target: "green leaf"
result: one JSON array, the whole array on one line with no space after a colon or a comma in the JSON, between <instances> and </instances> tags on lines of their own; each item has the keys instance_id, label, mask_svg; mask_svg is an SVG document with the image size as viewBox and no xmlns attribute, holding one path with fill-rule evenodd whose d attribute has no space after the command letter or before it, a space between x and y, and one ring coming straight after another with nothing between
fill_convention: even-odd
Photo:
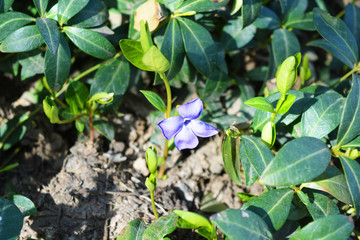
<instances>
[{"instance_id":1,"label":"green leaf","mask_svg":"<svg viewBox=\"0 0 360 240\"><path fill-rule=\"evenodd\" d=\"M316 30L313 19L313 14L314 13L310 12L303 15L298 15L290 18L286 21L285 26L288 28L294 28L302 30L313 31L315 31Z\"/></svg>"},{"instance_id":2,"label":"green leaf","mask_svg":"<svg viewBox=\"0 0 360 240\"><path fill-rule=\"evenodd\" d=\"M225 170L230 177L236 184L241 185L242 185L241 176L241 164L239 154L239 144L240 138L231 136L231 131L230 134L226 134L223 140L222 145L222 157L224 165ZM230 131L232 130L227 130Z\"/></svg>"},{"instance_id":3,"label":"green leaf","mask_svg":"<svg viewBox=\"0 0 360 240\"><path fill-rule=\"evenodd\" d=\"M317 30L323 38L331 44L336 51L331 53L339 58L339 54L344 57L339 60L346 59L346 62L343 63L347 64L351 69L358 60L358 48L355 37L350 30L341 19L331 16L326 12L317 8L313 9L314 17L314 23Z\"/></svg>"},{"instance_id":4,"label":"green leaf","mask_svg":"<svg viewBox=\"0 0 360 240\"><path fill-rule=\"evenodd\" d=\"M360 21L360 8L354 4L350 3L348 3L345 8L345 12L344 21L346 25L347 25L352 33L355 37L357 42L358 47L360 47L360 25L358 24Z\"/></svg>"},{"instance_id":5,"label":"green leaf","mask_svg":"<svg viewBox=\"0 0 360 240\"><path fill-rule=\"evenodd\" d=\"M179 23L184 43L186 53L189 58L191 62L199 72L206 76L210 76L214 69L215 69L217 57L217 47L212 38L209 32L202 26L191 20L184 18L178 17L177 19Z\"/></svg>"},{"instance_id":6,"label":"green leaf","mask_svg":"<svg viewBox=\"0 0 360 240\"><path fill-rule=\"evenodd\" d=\"M60 25L63 25L65 23L83 9L89 2L89 0L59 0L57 9L58 11L58 21Z\"/></svg>"},{"instance_id":7,"label":"green leaf","mask_svg":"<svg viewBox=\"0 0 360 240\"><path fill-rule=\"evenodd\" d=\"M213 193L209 192L211 193L206 194L201 200L200 205L200 210L201 212L210 213L214 213L219 212L225 210L229 208L226 203L221 202L217 201L215 197L214 198Z\"/></svg>"},{"instance_id":8,"label":"green leaf","mask_svg":"<svg viewBox=\"0 0 360 240\"><path fill-rule=\"evenodd\" d=\"M114 138L115 134L115 130L113 125L107 121L106 121L102 119L95 119L93 120L94 128L98 131L110 141L112 141Z\"/></svg>"},{"instance_id":9,"label":"green leaf","mask_svg":"<svg viewBox=\"0 0 360 240\"><path fill-rule=\"evenodd\" d=\"M239 154L244 170L246 185L248 186L252 185L259 176L263 173L264 169L268 166L272 159L273 155L271 151L260 139L250 136L242 135L241 137Z\"/></svg>"},{"instance_id":10,"label":"green leaf","mask_svg":"<svg viewBox=\"0 0 360 240\"><path fill-rule=\"evenodd\" d=\"M52 54L56 54L59 45L60 39L60 32L57 26L57 22L55 20L44 18L36 18L36 23L41 34L45 42Z\"/></svg>"},{"instance_id":11,"label":"green leaf","mask_svg":"<svg viewBox=\"0 0 360 240\"><path fill-rule=\"evenodd\" d=\"M164 238L167 235L173 232L176 228L176 224L178 220L178 216L172 212L167 216L165 216L161 217L148 226L144 232L142 240L160 240Z\"/></svg>"},{"instance_id":12,"label":"green leaf","mask_svg":"<svg viewBox=\"0 0 360 240\"><path fill-rule=\"evenodd\" d=\"M0 14L0 31L1 33L0 38L0 42L13 32L18 29L27 24L35 21L36 20L32 17L24 13L20 12L5 12L7 13Z\"/></svg>"},{"instance_id":13,"label":"green leaf","mask_svg":"<svg viewBox=\"0 0 360 240\"><path fill-rule=\"evenodd\" d=\"M142 240L142 236L145 230L146 226L145 222L141 219L135 219L131 221L127 224L127 225L122 232L124 231L124 233L119 236L118 236L116 240Z\"/></svg>"},{"instance_id":14,"label":"green leaf","mask_svg":"<svg viewBox=\"0 0 360 240\"><path fill-rule=\"evenodd\" d=\"M14 1L15 0L0 0L0 13L3 13L8 11L12 5Z\"/></svg>"},{"instance_id":15,"label":"green leaf","mask_svg":"<svg viewBox=\"0 0 360 240\"><path fill-rule=\"evenodd\" d=\"M45 66L44 58L41 51L39 50L32 50L34 51L19 53L18 56L18 60L20 65L22 66L21 71L21 80L24 80L33 76L37 74L43 74L44 72L44 64Z\"/></svg>"},{"instance_id":16,"label":"green leaf","mask_svg":"<svg viewBox=\"0 0 360 240\"><path fill-rule=\"evenodd\" d=\"M270 9L264 6L263 6L258 17L255 21L254 24L257 28L264 29L270 29L268 30L276 29L282 26L279 18L277 14Z\"/></svg>"},{"instance_id":17,"label":"green leaf","mask_svg":"<svg viewBox=\"0 0 360 240\"><path fill-rule=\"evenodd\" d=\"M54 91L56 91L60 89L66 81L69 75L71 66L71 54L69 46L63 34L60 34L60 40L59 45L55 54L52 54L48 48L45 54L45 76L48 84L50 88Z\"/></svg>"},{"instance_id":18,"label":"green leaf","mask_svg":"<svg viewBox=\"0 0 360 240\"><path fill-rule=\"evenodd\" d=\"M353 139L360 134L360 77L357 75L353 75L353 85L346 99L341 117L340 124L337 136L336 145L341 146L349 142Z\"/></svg>"},{"instance_id":19,"label":"green leaf","mask_svg":"<svg viewBox=\"0 0 360 240\"><path fill-rule=\"evenodd\" d=\"M72 42L83 51L88 54L97 58L105 59L113 57L116 53L115 49L111 43L104 37L98 33L91 30L75 27L64 27L63 29Z\"/></svg>"},{"instance_id":20,"label":"green leaf","mask_svg":"<svg viewBox=\"0 0 360 240\"><path fill-rule=\"evenodd\" d=\"M204 0L186 0L188 1L183 1L181 5L180 3L176 8L175 12L178 13L184 13L192 11L199 12L208 12L213 11L222 7L226 5L229 1L229 0L216 1Z\"/></svg>"},{"instance_id":21,"label":"green leaf","mask_svg":"<svg viewBox=\"0 0 360 240\"><path fill-rule=\"evenodd\" d=\"M70 107L71 112L76 115L77 114L78 114L84 109L86 101L88 100L89 94L89 90L87 86L83 83L79 81L75 81L75 82L70 83L66 90L65 95L65 99L68 104Z\"/></svg>"},{"instance_id":22,"label":"green leaf","mask_svg":"<svg viewBox=\"0 0 360 240\"><path fill-rule=\"evenodd\" d=\"M274 112L274 108L272 104L266 98L262 97L255 97L250 99L245 102L244 103L244 104L249 106L252 107L265 111L273 113Z\"/></svg>"},{"instance_id":23,"label":"green leaf","mask_svg":"<svg viewBox=\"0 0 360 240\"><path fill-rule=\"evenodd\" d=\"M260 14L260 13L262 6L262 0L245 0L244 2L243 0L243 5L241 11L242 14L241 14L243 26L241 27L245 28L247 26L248 26L253 23Z\"/></svg>"},{"instance_id":24,"label":"green leaf","mask_svg":"<svg viewBox=\"0 0 360 240\"><path fill-rule=\"evenodd\" d=\"M256 27L253 25L247 26L243 28L242 19L242 18L238 17L240 18L230 20L224 27L223 30L221 37L221 41L223 45L228 51L237 50L243 48L247 44L254 38L256 31Z\"/></svg>"},{"instance_id":25,"label":"green leaf","mask_svg":"<svg viewBox=\"0 0 360 240\"><path fill-rule=\"evenodd\" d=\"M324 217L314 221L310 223L303 228L292 237L291 236L291 240L317 239L337 240L338 239L348 239L354 227L349 221L345 215L331 215L333 216Z\"/></svg>"},{"instance_id":26,"label":"green leaf","mask_svg":"<svg viewBox=\"0 0 360 240\"><path fill-rule=\"evenodd\" d=\"M73 17L69 20L69 25L88 28L89 27L95 27L100 25L104 23L108 20L109 16L107 7L103 1L93 0L89 0L88 4L78 13Z\"/></svg>"},{"instance_id":27,"label":"green leaf","mask_svg":"<svg viewBox=\"0 0 360 240\"><path fill-rule=\"evenodd\" d=\"M308 137L302 137L291 141L284 145L263 172L261 176L261 182L264 184L274 186L285 186L296 185L308 181L310 181L325 171L331 159L331 154L325 143L316 138ZM290 159L289 156L293 156Z\"/></svg>"},{"instance_id":28,"label":"green leaf","mask_svg":"<svg viewBox=\"0 0 360 240\"><path fill-rule=\"evenodd\" d=\"M164 56L168 59L170 63L170 67L166 74L167 79L170 80L174 78L180 71L184 61L185 53L184 45L180 29L179 24L176 18L172 18L167 26L162 43L161 47L160 49Z\"/></svg>"},{"instance_id":29,"label":"green leaf","mask_svg":"<svg viewBox=\"0 0 360 240\"><path fill-rule=\"evenodd\" d=\"M274 31L273 38L271 44L273 50L275 65L278 67L287 57L292 56L301 51L300 46L300 45L298 40L294 33L291 32L285 29L278 29Z\"/></svg>"},{"instance_id":30,"label":"green leaf","mask_svg":"<svg viewBox=\"0 0 360 240\"><path fill-rule=\"evenodd\" d=\"M332 215L335 215L340 214L339 210L335 202L333 201L328 197L321 193L314 191L309 190L302 192L303 191L298 191L297 193L302 202L305 204L309 212L314 220L315 220Z\"/></svg>"},{"instance_id":31,"label":"green leaf","mask_svg":"<svg viewBox=\"0 0 360 240\"><path fill-rule=\"evenodd\" d=\"M349 189L347 185L345 177L343 173L338 169L334 166L328 166L328 167L323 174L322 174L311 182L307 183L302 183L301 188L305 187L326 192L330 194L342 202L350 204L352 201Z\"/></svg>"},{"instance_id":32,"label":"green leaf","mask_svg":"<svg viewBox=\"0 0 360 240\"><path fill-rule=\"evenodd\" d=\"M279 230L285 222L289 214L292 198L293 200L293 189L284 188L282 189L277 189L266 192L261 195L242 207L243 210L248 210L253 212L257 214L263 219L272 232Z\"/></svg>"},{"instance_id":33,"label":"green leaf","mask_svg":"<svg viewBox=\"0 0 360 240\"><path fill-rule=\"evenodd\" d=\"M58 14L57 16L58 10L58 3L54 4L51 8L46 14L46 18L52 19L56 21L58 21Z\"/></svg>"},{"instance_id":34,"label":"green leaf","mask_svg":"<svg viewBox=\"0 0 360 240\"><path fill-rule=\"evenodd\" d=\"M43 109L45 114L49 119L51 123L56 123L60 122L59 116L58 115L58 111L59 111L54 101L48 96L46 96L46 97L43 101Z\"/></svg>"},{"instance_id":35,"label":"green leaf","mask_svg":"<svg viewBox=\"0 0 360 240\"><path fill-rule=\"evenodd\" d=\"M215 226L207 219L201 215L196 213L186 211L182 210L174 210L173 213L179 216L179 218L176 226L179 228L190 229L195 229L197 233L204 237L208 239L213 239L216 237L216 233Z\"/></svg>"},{"instance_id":36,"label":"green leaf","mask_svg":"<svg viewBox=\"0 0 360 240\"><path fill-rule=\"evenodd\" d=\"M149 68L156 72L160 73L164 73L165 72L170 68L170 64L169 62L164 56L159 49L155 46L151 46L147 52L144 55L142 59L143 63Z\"/></svg>"},{"instance_id":37,"label":"green leaf","mask_svg":"<svg viewBox=\"0 0 360 240\"><path fill-rule=\"evenodd\" d=\"M44 41L36 25L32 25L30 26L26 26L18 29L9 35L5 38L0 46L0 51L5 52L21 52L30 51L39 47L44 43Z\"/></svg>"},{"instance_id":38,"label":"green leaf","mask_svg":"<svg viewBox=\"0 0 360 240\"><path fill-rule=\"evenodd\" d=\"M122 57L115 59L111 60L106 64L99 69L97 71L94 77L94 79L91 85L90 92L90 97L97 93L101 92L114 93L114 101L111 105L116 107L120 105L122 97L127 90L130 82L130 66L128 62L124 57Z\"/></svg>"},{"instance_id":39,"label":"green leaf","mask_svg":"<svg viewBox=\"0 0 360 240\"><path fill-rule=\"evenodd\" d=\"M250 193L246 193L238 192L237 194L240 199L240 200L242 203L246 203L250 201L251 199L259 197L255 195Z\"/></svg>"},{"instance_id":40,"label":"green leaf","mask_svg":"<svg viewBox=\"0 0 360 240\"><path fill-rule=\"evenodd\" d=\"M49 1L50 0L33 0L36 8L37 10L37 11L41 17L44 17Z\"/></svg>"},{"instance_id":41,"label":"green leaf","mask_svg":"<svg viewBox=\"0 0 360 240\"><path fill-rule=\"evenodd\" d=\"M296 96L289 94L287 94L285 100L282 104L279 110L278 111L279 114L284 114L289 111L289 110L295 101L296 100Z\"/></svg>"},{"instance_id":42,"label":"green leaf","mask_svg":"<svg viewBox=\"0 0 360 240\"><path fill-rule=\"evenodd\" d=\"M37 211L35 206L33 202L28 198L24 196L20 195L12 195L10 200L18 207L24 217L27 216L34 214Z\"/></svg>"},{"instance_id":43,"label":"green leaf","mask_svg":"<svg viewBox=\"0 0 360 240\"><path fill-rule=\"evenodd\" d=\"M207 78L204 89L202 93L202 98L206 101L217 99L221 96L231 83L231 82L227 74L226 74L222 71L215 69L211 75Z\"/></svg>"},{"instance_id":44,"label":"green leaf","mask_svg":"<svg viewBox=\"0 0 360 240\"><path fill-rule=\"evenodd\" d=\"M344 144L342 145L342 149L346 150L348 148L360 148L360 136L357 137L353 140L350 142L346 144Z\"/></svg>"},{"instance_id":45,"label":"green leaf","mask_svg":"<svg viewBox=\"0 0 360 240\"><path fill-rule=\"evenodd\" d=\"M140 91L154 107L160 111L165 112L167 111L166 106L164 102L161 98L160 96L153 92L152 91L140 90Z\"/></svg>"},{"instance_id":46,"label":"green leaf","mask_svg":"<svg viewBox=\"0 0 360 240\"><path fill-rule=\"evenodd\" d=\"M350 159L344 156L340 156L341 163L343 167L347 184L350 191L353 206L354 206L356 211L356 215L359 216L360 214L360 167L359 163L355 160Z\"/></svg>"},{"instance_id":47,"label":"green leaf","mask_svg":"<svg viewBox=\"0 0 360 240\"><path fill-rule=\"evenodd\" d=\"M19 209L17 208L15 204L8 200L0 197L0 220L1 218L0 225L0 239L12 240L16 240L20 233L23 225L23 216Z\"/></svg>"},{"instance_id":48,"label":"green leaf","mask_svg":"<svg viewBox=\"0 0 360 240\"><path fill-rule=\"evenodd\" d=\"M25 135L27 131L28 127L26 123L26 122L29 118L29 114L23 114L19 116L15 116L14 118L10 119L5 123L2 124L0 128L0 149L7 150L9 149L22 139Z\"/></svg>"},{"instance_id":49,"label":"green leaf","mask_svg":"<svg viewBox=\"0 0 360 240\"><path fill-rule=\"evenodd\" d=\"M228 209L212 216L211 219L224 234L230 239L239 239L239 237L246 239L257 240L272 239L272 236L265 222L256 214L251 211L234 209Z\"/></svg>"},{"instance_id":50,"label":"green leaf","mask_svg":"<svg viewBox=\"0 0 360 240\"><path fill-rule=\"evenodd\" d=\"M312 105L302 114L301 123L301 132L302 136L312 136L320 139L321 138L327 135L339 125L340 121L341 113L339 110L342 106L344 98L339 94L335 92L330 93L322 94L314 98L318 100Z\"/></svg>"},{"instance_id":51,"label":"green leaf","mask_svg":"<svg viewBox=\"0 0 360 240\"><path fill-rule=\"evenodd\" d=\"M122 39L119 44L122 51L122 52L128 61L130 62L136 67L142 70L148 71L152 71L152 69L151 69L145 65L142 61L142 59L144 55L141 44L139 41L127 39Z\"/></svg>"}]
</instances>

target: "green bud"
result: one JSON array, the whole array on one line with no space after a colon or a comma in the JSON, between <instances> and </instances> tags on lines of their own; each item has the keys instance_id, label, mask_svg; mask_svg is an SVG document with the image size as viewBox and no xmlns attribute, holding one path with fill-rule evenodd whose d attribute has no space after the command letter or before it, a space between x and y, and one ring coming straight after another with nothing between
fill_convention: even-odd
<instances>
[{"instance_id":1,"label":"green bud","mask_svg":"<svg viewBox=\"0 0 360 240\"><path fill-rule=\"evenodd\" d=\"M149 29L148 24L146 21L142 20L140 22L140 41L142 48L142 49L144 53L148 51L153 44L151 37L151 35Z\"/></svg>"},{"instance_id":2,"label":"green bud","mask_svg":"<svg viewBox=\"0 0 360 240\"><path fill-rule=\"evenodd\" d=\"M43 100L43 109L46 115L49 119L51 123L59 123L60 121L58 115L58 109L55 102L48 96Z\"/></svg>"},{"instance_id":3,"label":"green bud","mask_svg":"<svg viewBox=\"0 0 360 240\"><path fill-rule=\"evenodd\" d=\"M147 165L151 174L155 174L155 173L157 170L158 165L157 152L155 147L148 147L146 151L146 159Z\"/></svg>"},{"instance_id":4,"label":"green bud","mask_svg":"<svg viewBox=\"0 0 360 240\"><path fill-rule=\"evenodd\" d=\"M284 60L284 61L279 67L276 74L276 79L277 87L279 91L282 95L286 95L287 92L291 89L295 82L297 78L297 68L300 64L299 55L301 59L301 57L300 53L299 53L294 56L291 56Z\"/></svg>"},{"instance_id":5,"label":"green bud","mask_svg":"<svg viewBox=\"0 0 360 240\"><path fill-rule=\"evenodd\" d=\"M113 101L114 93L99 92L99 93L94 94L89 100L90 104L92 102L96 102L101 104L105 104L109 103Z\"/></svg>"},{"instance_id":6,"label":"green bud","mask_svg":"<svg viewBox=\"0 0 360 240\"><path fill-rule=\"evenodd\" d=\"M150 190L148 191L154 192L154 191L156 187L156 185L148 178L147 177L145 183L146 187Z\"/></svg>"},{"instance_id":7,"label":"green bud","mask_svg":"<svg viewBox=\"0 0 360 240\"><path fill-rule=\"evenodd\" d=\"M276 138L276 130L275 125L274 123L270 121L263 127L261 137L262 141L270 148L274 145Z\"/></svg>"},{"instance_id":8,"label":"green bud","mask_svg":"<svg viewBox=\"0 0 360 240\"><path fill-rule=\"evenodd\" d=\"M360 152L356 149L352 149L349 154L349 158L351 159L355 159L359 157L360 157Z\"/></svg>"}]
</instances>

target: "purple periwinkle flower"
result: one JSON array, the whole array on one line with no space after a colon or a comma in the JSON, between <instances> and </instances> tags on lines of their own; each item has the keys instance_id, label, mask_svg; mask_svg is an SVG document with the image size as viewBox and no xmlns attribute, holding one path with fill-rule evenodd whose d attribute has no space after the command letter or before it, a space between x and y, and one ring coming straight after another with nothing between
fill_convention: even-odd
<instances>
[{"instance_id":1,"label":"purple periwinkle flower","mask_svg":"<svg viewBox=\"0 0 360 240\"><path fill-rule=\"evenodd\" d=\"M194 120L199 117L203 109L203 105L202 101L198 97L192 101L188 103L182 105L177 108L177 112L181 115L163 119L158 125L161 129L166 139L170 140L175 135L174 141L175 145L178 150L189 149L193 149L198 145L199 141L197 137L210 137L215 135L219 132L214 126L209 125L204 122L199 120Z\"/></svg>"}]
</instances>

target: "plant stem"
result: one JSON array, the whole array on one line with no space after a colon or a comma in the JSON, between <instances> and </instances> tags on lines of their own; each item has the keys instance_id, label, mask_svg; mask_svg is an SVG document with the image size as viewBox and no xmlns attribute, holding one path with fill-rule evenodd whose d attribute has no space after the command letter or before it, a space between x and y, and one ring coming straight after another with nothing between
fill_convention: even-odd
<instances>
[{"instance_id":1,"label":"plant stem","mask_svg":"<svg viewBox=\"0 0 360 240\"><path fill-rule=\"evenodd\" d=\"M172 98L171 93L171 89L168 81L164 73L159 73L160 76L163 80L165 85L167 96L167 110L165 114L165 118L169 118L171 116ZM160 167L159 173L158 175L159 179L162 179L164 174L166 161L168 154L168 141L169 140L165 139L163 156L164 160Z\"/></svg>"},{"instance_id":2,"label":"plant stem","mask_svg":"<svg viewBox=\"0 0 360 240\"><path fill-rule=\"evenodd\" d=\"M89 120L90 134L90 138L91 142L94 142L94 133L93 118L93 112L90 106L89 113Z\"/></svg>"},{"instance_id":3,"label":"plant stem","mask_svg":"<svg viewBox=\"0 0 360 240\"><path fill-rule=\"evenodd\" d=\"M334 87L335 86L341 82L346 79L352 74L358 71L360 71L360 61L352 70L347 73L341 78L336 82L331 85L330 84L330 88Z\"/></svg>"},{"instance_id":4,"label":"plant stem","mask_svg":"<svg viewBox=\"0 0 360 240\"><path fill-rule=\"evenodd\" d=\"M154 192L152 191L150 191L151 197L151 202L155 218L158 219L158 215L155 204L154 196Z\"/></svg>"}]
</instances>

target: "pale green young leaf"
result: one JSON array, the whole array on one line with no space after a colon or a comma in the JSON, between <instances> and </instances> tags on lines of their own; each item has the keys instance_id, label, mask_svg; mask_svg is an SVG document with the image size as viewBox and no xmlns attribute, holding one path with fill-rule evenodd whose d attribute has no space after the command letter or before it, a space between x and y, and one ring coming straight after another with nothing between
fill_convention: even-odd
<instances>
[{"instance_id":1,"label":"pale green young leaf","mask_svg":"<svg viewBox=\"0 0 360 240\"><path fill-rule=\"evenodd\" d=\"M142 60L144 55L140 41L133 40L129 39L122 39L119 44L122 51L122 52L128 61L130 62L136 67L142 70L148 71L152 71L152 69L148 67L144 64Z\"/></svg>"},{"instance_id":2,"label":"pale green young leaf","mask_svg":"<svg viewBox=\"0 0 360 240\"><path fill-rule=\"evenodd\" d=\"M289 110L295 101L296 100L296 96L291 94L287 94L285 99L280 108L278 111L279 114L284 114L289 111Z\"/></svg>"},{"instance_id":3,"label":"pale green young leaf","mask_svg":"<svg viewBox=\"0 0 360 240\"><path fill-rule=\"evenodd\" d=\"M262 97L255 97L250 99L245 102L244 103L244 104L264 111L273 113L274 112L274 108L272 104L266 98Z\"/></svg>"},{"instance_id":4,"label":"pale green young leaf","mask_svg":"<svg viewBox=\"0 0 360 240\"><path fill-rule=\"evenodd\" d=\"M63 25L65 23L84 8L89 2L89 0L59 0L57 9L58 21L60 25Z\"/></svg>"},{"instance_id":5,"label":"pale green young leaf","mask_svg":"<svg viewBox=\"0 0 360 240\"><path fill-rule=\"evenodd\" d=\"M146 51L143 57L142 60L143 64L154 71L159 73L163 73L167 71L170 67L170 63L156 46L151 46L147 52Z\"/></svg>"},{"instance_id":6,"label":"pale green young leaf","mask_svg":"<svg viewBox=\"0 0 360 240\"><path fill-rule=\"evenodd\" d=\"M155 92L143 90L140 90L140 91L154 107L160 111L165 112L167 111L166 106L164 102L159 95L158 96Z\"/></svg>"}]
</instances>

